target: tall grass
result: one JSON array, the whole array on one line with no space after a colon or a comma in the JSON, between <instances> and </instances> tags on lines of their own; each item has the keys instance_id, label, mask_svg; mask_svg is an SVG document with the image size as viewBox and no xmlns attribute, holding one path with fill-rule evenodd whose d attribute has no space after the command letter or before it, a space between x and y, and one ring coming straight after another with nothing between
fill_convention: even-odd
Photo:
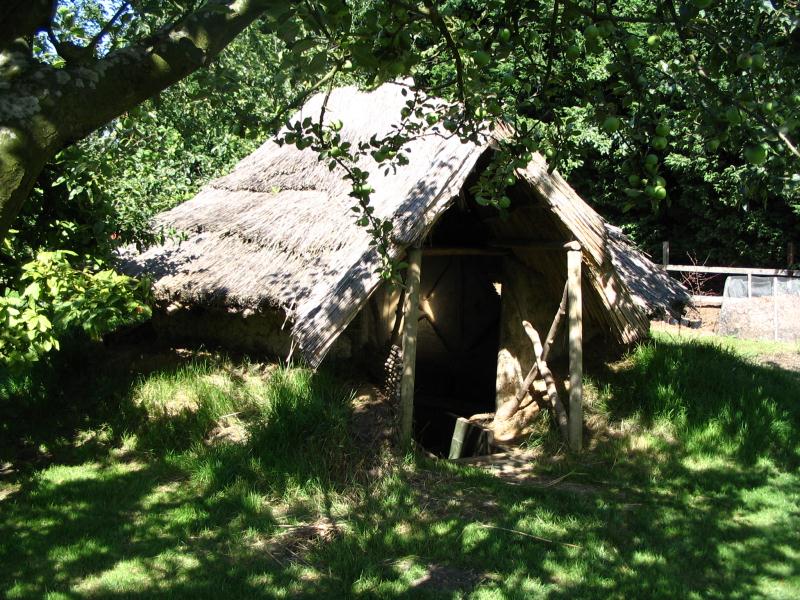
<instances>
[{"instance_id":1,"label":"tall grass","mask_svg":"<svg viewBox=\"0 0 800 600\"><path fill-rule=\"evenodd\" d=\"M142 378L133 388L133 402L147 413L136 433L140 450L164 455L173 464L190 475L191 480L210 492L242 496L263 494L273 498L309 498L342 490L359 475L355 470L358 452L350 433L352 392L332 376L302 368L276 367L266 376L257 369L205 361L188 363L175 371ZM221 430L233 431L233 437L212 435Z\"/></svg>"}]
</instances>

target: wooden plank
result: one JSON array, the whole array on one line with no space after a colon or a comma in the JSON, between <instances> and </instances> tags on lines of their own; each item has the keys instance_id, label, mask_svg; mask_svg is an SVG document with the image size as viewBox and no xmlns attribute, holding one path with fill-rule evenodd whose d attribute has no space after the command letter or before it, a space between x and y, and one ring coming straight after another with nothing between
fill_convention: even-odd
<instances>
[{"instance_id":1,"label":"wooden plank","mask_svg":"<svg viewBox=\"0 0 800 600\"><path fill-rule=\"evenodd\" d=\"M421 263L422 253L420 248L411 248L408 252L408 267L406 273L406 303L404 312L403 337L402 343L403 355L403 368L400 385L400 436L401 444L406 448L410 447L412 438L416 356L417 342Z\"/></svg>"},{"instance_id":2,"label":"wooden plank","mask_svg":"<svg viewBox=\"0 0 800 600\"><path fill-rule=\"evenodd\" d=\"M582 421L583 417L582 396L582 376L583 372L582 357L582 304L581 273L582 253L578 250L569 250L567 258L568 266L569 344L570 385L569 416L569 442L571 450L576 452L582 449Z\"/></svg>"},{"instance_id":3,"label":"wooden plank","mask_svg":"<svg viewBox=\"0 0 800 600\"><path fill-rule=\"evenodd\" d=\"M471 423L465 418L459 417L456 422L448 456L448 458L452 460L461 458L465 439Z\"/></svg>"},{"instance_id":4,"label":"wooden plank","mask_svg":"<svg viewBox=\"0 0 800 600\"><path fill-rule=\"evenodd\" d=\"M694 295L692 297L692 302L695 306L702 307L718 307L722 305L723 300L722 296Z\"/></svg>"},{"instance_id":5,"label":"wooden plank","mask_svg":"<svg viewBox=\"0 0 800 600\"><path fill-rule=\"evenodd\" d=\"M508 254L508 250L504 250L500 248L472 247L427 247L422 250L424 256L504 256Z\"/></svg>"},{"instance_id":6,"label":"wooden plank","mask_svg":"<svg viewBox=\"0 0 800 600\"><path fill-rule=\"evenodd\" d=\"M573 242L564 243L563 241L542 240L519 238L506 238L508 239L492 240L488 242L488 247L500 249L502 248L511 249L517 248L522 249L530 249L558 251L568 249Z\"/></svg>"},{"instance_id":7,"label":"wooden plank","mask_svg":"<svg viewBox=\"0 0 800 600\"><path fill-rule=\"evenodd\" d=\"M534 352L539 373L545 381L548 401L554 410L557 423L562 434L565 440L569 440L568 422L566 412L558 394L555 384L554 378L547 364L542 358L543 350L539 334L532 325L528 321L524 321L523 326L534 347Z\"/></svg>"},{"instance_id":8,"label":"wooden plank","mask_svg":"<svg viewBox=\"0 0 800 600\"><path fill-rule=\"evenodd\" d=\"M698 273L751 275L762 276L773 276L800 277L800 270L774 269L751 268L729 267L712 267L700 265L669 265L665 268L669 271Z\"/></svg>"}]
</instances>

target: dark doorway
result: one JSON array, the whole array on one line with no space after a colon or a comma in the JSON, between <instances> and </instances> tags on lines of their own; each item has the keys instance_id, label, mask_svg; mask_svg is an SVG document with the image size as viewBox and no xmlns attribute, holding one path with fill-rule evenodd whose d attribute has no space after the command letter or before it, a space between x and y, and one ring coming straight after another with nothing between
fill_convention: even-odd
<instances>
[{"instance_id":1,"label":"dark doorway","mask_svg":"<svg viewBox=\"0 0 800 600\"><path fill-rule=\"evenodd\" d=\"M423 259L416 369L415 408L415 426L417 440L430 451L440 455L447 455L456 417L494 411L495 401L496 362L499 340L500 308L499 279L500 259L490 256L430 256Z\"/></svg>"}]
</instances>

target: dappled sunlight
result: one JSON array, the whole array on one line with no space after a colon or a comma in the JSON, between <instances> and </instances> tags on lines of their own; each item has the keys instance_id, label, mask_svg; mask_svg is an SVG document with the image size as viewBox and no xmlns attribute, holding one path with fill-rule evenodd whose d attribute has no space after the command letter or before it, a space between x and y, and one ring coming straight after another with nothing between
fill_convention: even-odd
<instances>
[{"instance_id":1,"label":"dappled sunlight","mask_svg":"<svg viewBox=\"0 0 800 600\"><path fill-rule=\"evenodd\" d=\"M113 395L86 405L90 417L58 431L59 447L43 436L38 443L56 448L46 463L13 463L17 470L2 480L5 495L0 498L0 539L11 540L0 546L0 589L8 598L38 598L47 591L76 596L169 598L310 596L321 597L536 597L571 598L715 596L737 598L794 593L800 580L800 480L791 468L793 455L772 442L778 420L791 442L797 439L797 411L784 402L792 381L771 367L758 367L727 350L657 339L637 349L622 362L595 375L587 387L589 451L579 456L546 457L556 446L543 430L530 478L500 478L481 469L440 461L397 461L373 478L367 476L369 462L349 432L352 393L337 380L302 369L262 369L261 365L219 359L187 360L156 372L128 377ZM698 386L696 369L729 373L712 394ZM227 419L235 419L248 435L234 441L211 435ZM191 410L161 411L179 393L195 394ZM108 397L117 403L117 412L102 409ZM774 420L762 428L753 422L765 416ZM753 383L743 397L738 383Z\"/></svg>"}]
</instances>

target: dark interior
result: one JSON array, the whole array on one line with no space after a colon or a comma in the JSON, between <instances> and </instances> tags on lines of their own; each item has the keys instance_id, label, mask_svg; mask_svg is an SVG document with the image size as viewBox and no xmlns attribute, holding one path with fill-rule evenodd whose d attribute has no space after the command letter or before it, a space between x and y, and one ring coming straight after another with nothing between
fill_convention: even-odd
<instances>
[{"instance_id":1,"label":"dark interior","mask_svg":"<svg viewBox=\"0 0 800 600\"><path fill-rule=\"evenodd\" d=\"M495 284L500 281L501 264L498 256L460 255L424 256L421 273L420 314L417 349L415 399L415 431L417 440L430 451L447 456L457 416L469 417L473 414L493 411L495 406L496 360L499 342L500 296ZM431 236L434 248L482 246L486 242L487 232L476 211L465 207L454 207L444 215Z\"/></svg>"}]
</instances>

